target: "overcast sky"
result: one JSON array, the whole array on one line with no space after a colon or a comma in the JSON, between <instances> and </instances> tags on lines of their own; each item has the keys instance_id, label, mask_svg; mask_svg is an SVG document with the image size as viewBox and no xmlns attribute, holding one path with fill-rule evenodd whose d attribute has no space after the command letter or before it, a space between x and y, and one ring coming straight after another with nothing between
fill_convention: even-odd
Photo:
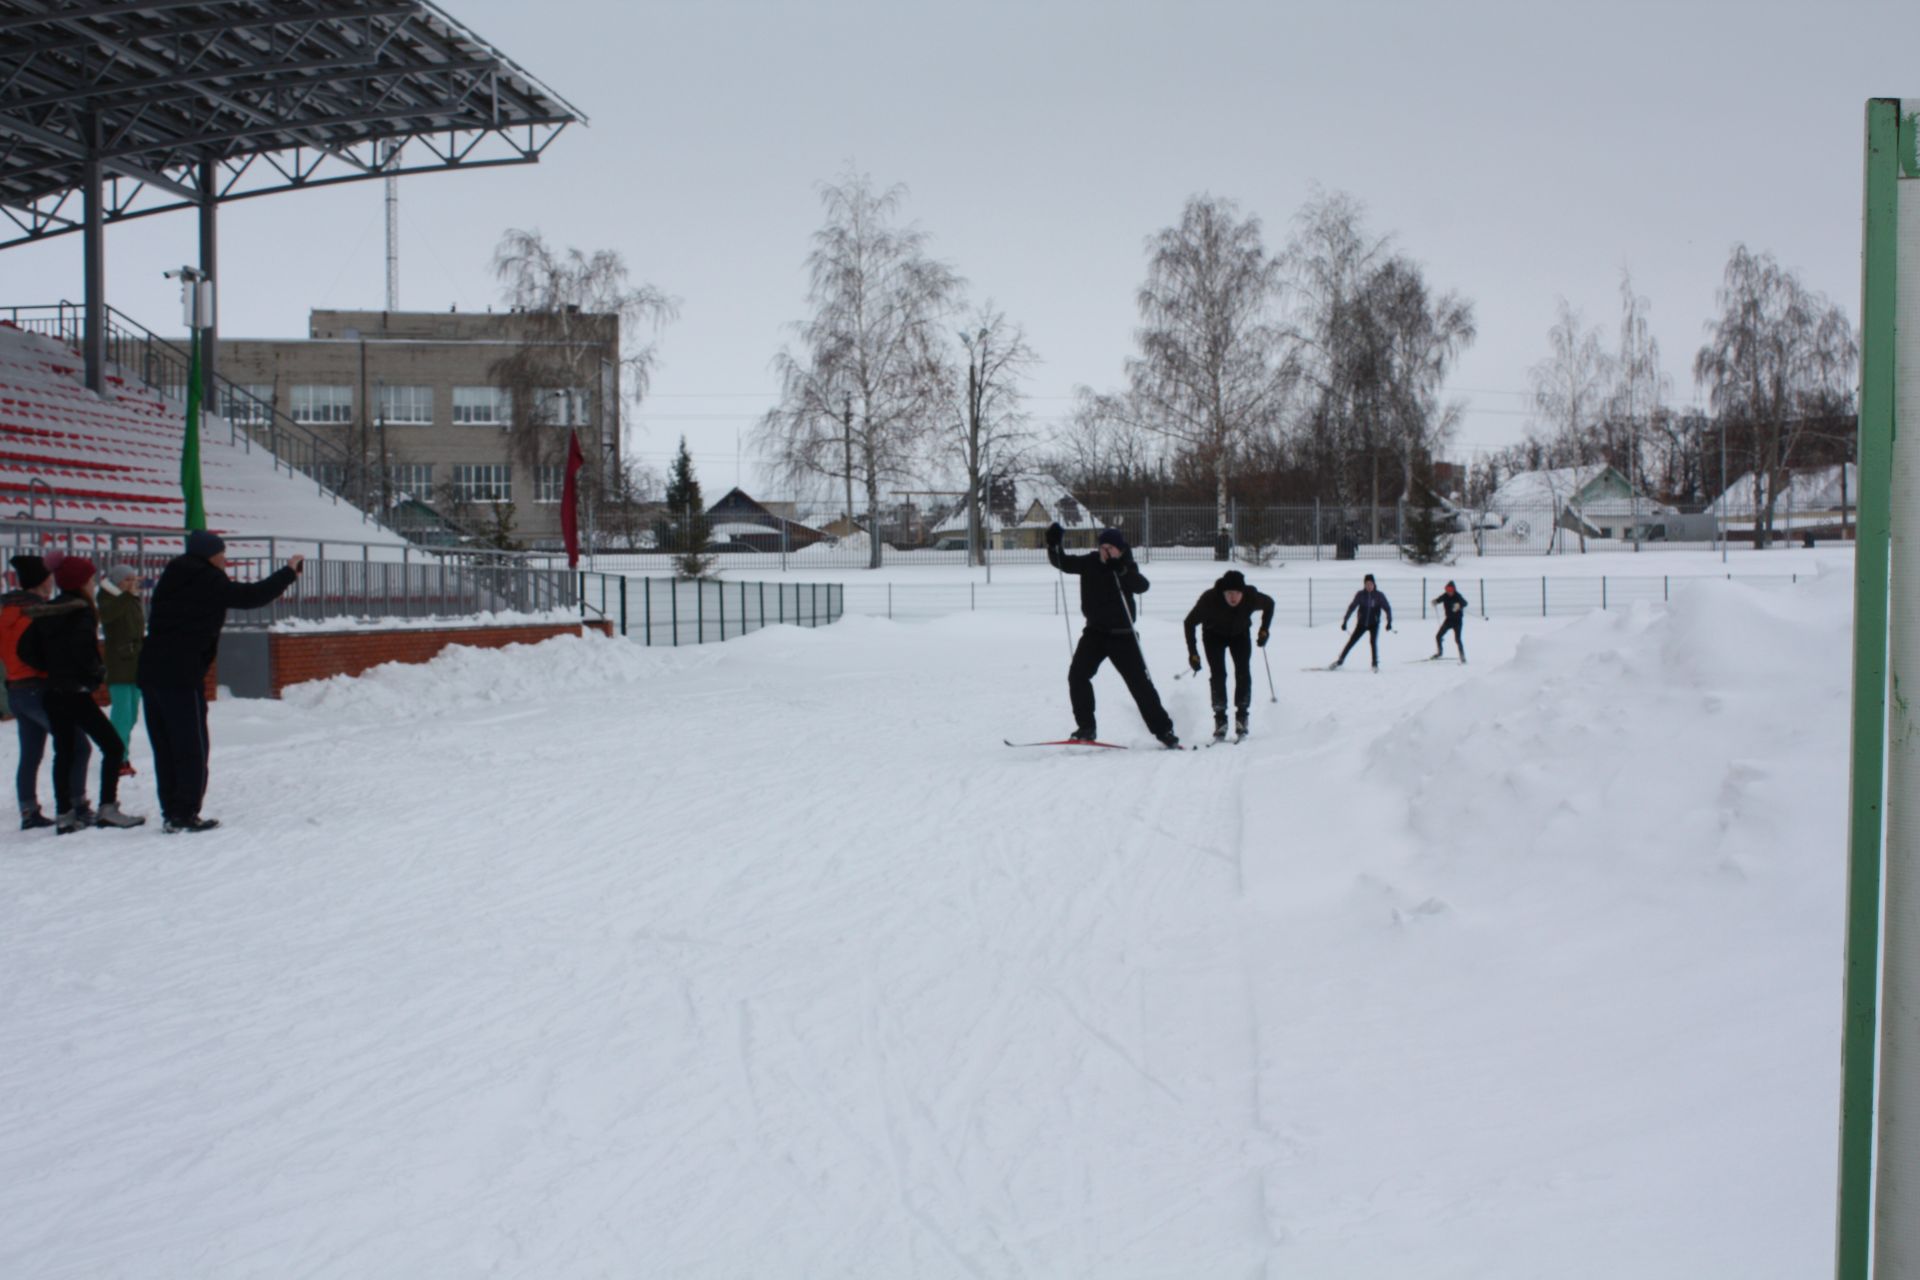
<instances>
[{"instance_id":1,"label":"overcast sky","mask_svg":"<svg viewBox=\"0 0 1920 1280\"><path fill-rule=\"evenodd\" d=\"M1526 387L1562 294L1613 335L1623 265L1648 299L1677 402L1695 398L1690 366L1730 247L1738 241L1773 253L1851 313L1858 313L1862 110L1867 96L1920 92L1920 23L1913 6L1875 3L1233 3L1199 0L752 3L745 0L442 0L443 6L575 104L591 123L563 134L538 166L411 178L401 184L401 304L408 309L479 309L498 299L487 261L503 227L536 227L554 244L620 251L635 275L682 299L682 318L663 333L655 390L628 426L627 448L659 467L686 433L707 492L759 482L747 433L775 387L767 364L803 313L807 240L821 219L817 185L852 166L908 190L907 213L932 236L932 250L1023 325L1043 359L1028 388L1038 419L1063 415L1075 386L1117 387L1131 344L1146 236L1174 221L1188 195L1210 191L1261 217L1274 250L1314 188L1351 191L1436 285L1472 299L1481 333L1451 383L1468 408L1454 457L1518 440L1527 425ZM309 307L381 307L385 276L380 183L235 203L222 211L222 327L227 336L302 336ZM159 272L193 256L195 219L182 213L109 229L109 301L158 329L178 327L178 297ZM0 254L0 301L80 297L78 236Z\"/></svg>"}]
</instances>

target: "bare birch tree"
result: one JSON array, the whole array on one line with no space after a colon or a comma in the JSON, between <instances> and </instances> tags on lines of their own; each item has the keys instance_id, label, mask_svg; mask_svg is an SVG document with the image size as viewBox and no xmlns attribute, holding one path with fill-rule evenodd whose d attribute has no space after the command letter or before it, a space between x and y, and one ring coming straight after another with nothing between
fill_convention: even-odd
<instances>
[{"instance_id":1,"label":"bare birch tree","mask_svg":"<svg viewBox=\"0 0 1920 1280\"><path fill-rule=\"evenodd\" d=\"M1225 560L1230 552L1232 533L1228 512L1228 482L1237 453L1281 414L1291 373L1285 330L1276 317L1283 290L1282 264L1264 249L1258 217L1240 217L1233 201L1205 195L1190 198L1178 224L1149 238L1149 276L1136 296L1143 325L1135 333L1140 353L1126 363L1132 404L1144 427L1180 444L1213 474L1218 532L1215 557Z\"/></svg>"},{"instance_id":2,"label":"bare birch tree","mask_svg":"<svg viewBox=\"0 0 1920 1280\"><path fill-rule=\"evenodd\" d=\"M511 455L529 466L556 465L565 458L565 433L551 429L558 424L591 428L584 479L597 490L611 482L620 447L621 403L637 406L646 394L658 358L657 335L678 314L678 301L648 283L633 284L622 256L614 251L555 250L537 230L508 229L495 248L492 268L520 341L490 367L490 377L513 398L509 439ZM618 329L616 359L606 363L603 352Z\"/></svg>"},{"instance_id":3,"label":"bare birch tree","mask_svg":"<svg viewBox=\"0 0 1920 1280\"><path fill-rule=\"evenodd\" d=\"M1776 502L1795 459L1796 448L1810 430L1849 396L1858 350L1847 314L1804 284L1767 253L1755 253L1738 243L1731 254L1716 298L1723 314L1706 325L1708 338L1694 359L1694 379L1708 388L1713 412L1723 420L1744 425L1751 437L1756 547L1765 547L1772 536Z\"/></svg>"},{"instance_id":4,"label":"bare birch tree","mask_svg":"<svg viewBox=\"0 0 1920 1280\"><path fill-rule=\"evenodd\" d=\"M1639 502L1643 471L1643 444L1650 438L1656 439L1664 398L1671 382L1661 369L1659 345L1649 329L1649 302L1634 291L1630 273L1623 268L1620 281L1621 319L1618 350L1612 362L1613 385L1609 400L1608 421L1625 431L1624 452L1632 502L1631 532L1637 550L1641 542ZM1621 453L1610 447L1608 460L1614 463Z\"/></svg>"},{"instance_id":5,"label":"bare birch tree","mask_svg":"<svg viewBox=\"0 0 1920 1280\"><path fill-rule=\"evenodd\" d=\"M1580 464L1590 459L1593 428L1605 408L1612 366L1597 327L1590 329L1565 298L1560 298L1556 321L1548 331L1549 355L1531 368L1532 404L1536 426L1543 430L1550 466Z\"/></svg>"},{"instance_id":6,"label":"bare birch tree","mask_svg":"<svg viewBox=\"0 0 1920 1280\"><path fill-rule=\"evenodd\" d=\"M1381 262L1390 253L1390 241L1365 230L1363 204L1345 192L1316 195L1294 218L1294 232L1284 259L1294 303L1292 337L1307 391L1301 442L1318 489L1334 491L1343 504L1356 500L1351 464L1374 420L1366 401L1375 349L1363 297Z\"/></svg>"},{"instance_id":7,"label":"bare birch tree","mask_svg":"<svg viewBox=\"0 0 1920 1280\"><path fill-rule=\"evenodd\" d=\"M961 282L949 267L928 257L926 232L896 222L906 189L898 186L876 193L867 174L849 173L821 190L827 221L815 234L808 260L810 318L796 325L798 350L782 350L773 363L781 382L781 400L755 427L756 440L781 473L797 483L830 476L844 481L850 519L856 482L865 493L871 568L881 564L879 493L881 484L910 476L920 447L945 408L946 369L939 340Z\"/></svg>"},{"instance_id":8,"label":"bare birch tree","mask_svg":"<svg viewBox=\"0 0 1920 1280\"><path fill-rule=\"evenodd\" d=\"M989 464L1002 476L1017 471L1030 440L1020 382L1038 358L1026 341L1023 330L988 301L977 308L958 337L966 356L965 372L954 380L955 410L950 445L966 475L969 547L975 564L985 564L984 509L987 501L986 480Z\"/></svg>"}]
</instances>

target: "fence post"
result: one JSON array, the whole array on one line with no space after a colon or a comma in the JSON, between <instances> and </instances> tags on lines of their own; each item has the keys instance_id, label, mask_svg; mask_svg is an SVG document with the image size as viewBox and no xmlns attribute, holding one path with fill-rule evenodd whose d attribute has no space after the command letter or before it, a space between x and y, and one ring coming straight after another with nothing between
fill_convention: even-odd
<instances>
[{"instance_id":1,"label":"fence post","mask_svg":"<svg viewBox=\"0 0 1920 1280\"><path fill-rule=\"evenodd\" d=\"M1547 578L1543 575L1541 580L1542 616L1545 619L1548 615L1547 610L1548 606L1547 601Z\"/></svg>"},{"instance_id":2,"label":"fence post","mask_svg":"<svg viewBox=\"0 0 1920 1280\"><path fill-rule=\"evenodd\" d=\"M1307 624L1310 629L1313 624L1313 579L1309 577L1307 583L1307 599L1308 603L1307 616ZM1316 540L1318 535L1316 530Z\"/></svg>"},{"instance_id":3,"label":"fence post","mask_svg":"<svg viewBox=\"0 0 1920 1280\"><path fill-rule=\"evenodd\" d=\"M620 633L623 638L629 635L627 601L627 579L623 575L620 579L619 595Z\"/></svg>"},{"instance_id":4,"label":"fence post","mask_svg":"<svg viewBox=\"0 0 1920 1280\"><path fill-rule=\"evenodd\" d=\"M763 630L766 625L765 614L765 584L764 580L759 583L758 591L759 603L759 615L760 625Z\"/></svg>"},{"instance_id":5,"label":"fence post","mask_svg":"<svg viewBox=\"0 0 1920 1280\"><path fill-rule=\"evenodd\" d=\"M890 621L893 617L893 583L887 583L887 616Z\"/></svg>"},{"instance_id":6,"label":"fence post","mask_svg":"<svg viewBox=\"0 0 1920 1280\"><path fill-rule=\"evenodd\" d=\"M696 644L705 643L704 628L704 580L694 578L693 583L696 588Z\"/></svg>"},{"instance_id":7,"label":"fence post","mask_svg":"<svg viewBox=\"0 0 1920 1280\"><path fill-rule=\"evenodd\" d=\"M809 611L810 617L809 626L817 627L818 623L818 582L810 585L809 599L810 607Z\"/></svg>"},{"instance_id":8,"label":"fence post","mask_svg":"<svg viewBox=\"0 0 1920 1280\"><path fill-rule=\"evenodd\" d=\"M674 578L668 580L670 589L670 618L672 630L672 642L674 646L678 647L678 622L677 609L679 580Z\"/></svg>"},{"instance_id":9,"label":"fence post","mask_svg":"<svg viewBox=\"0 0 1920 1280\"><path fill-rule=\"evenodd\" d=\"M1488 618L1485 582L1484 577L1479 579L1479 589L1482 602L1482 617L1484 621Z\"/></svg>"},{"instance_id":10,"label":"fence post","mask_svg":"<svg viewBox=\"0 0 1920 1280\"><path fill-rule=\"evenodd\" d=\"M726 639L724 610L725 602L724 583L716 583L716 602L718 611L719 639L722 643Z\"/></svg>"},{"instance_id":11,"label":"fence post","mask_svg":"<svg viewBox=\"0 0 1920 1280\"><path fill-rule=\"evenodd\" d=\"M975 583L969 581L970 612L977 610L977 606L975 588Z\"/></svg>"},{"instance_id":12,"label":"fence post","mask_svg":"<svg viewBox=\"0 0 1920 1280\"><path fill-rule=\"evenodd\" d=\"M1425 593L1427 589L1427 579L1423 576L1421 580L1421 591L1420 595L1421 615L1422 621L1426 620L1427 614L1426 612L1428 601Z\"/></svg>"},{"instance_id":13,"label":"fence post","mask_svg":"<svg viewBox=\"0 0 1920 1280\"><path fill-rule=\"evenodd\" d=\"M1602 575L1602 608L1604 612L1608 607L1608 597L1606 576Z\"/></svg>"},{"instance_id":14,"label":"fence post","mask_svg":"<svg viewBox=\"0 0 1920 1280\"><path fill-rule=\"evenodd\" d=\"M1317 562L1320 558L1320 545L1322 529L1320 510L1320 502L1317 495L1314 501L1314 522L1312 532L1312 538L1314 550L1314 558Z\"/></svg>"},{"instance_id":15,"label":"fence post","mask_svg":"<svg viewBox=\"0 0 1920 1280\"><path fill-rule=\"evenodd\" d=\"M1670 602L1670 580L1667 575L1663 575L1663 602Z\"/></svg>"},{"instance_id":16,"label":"fence post","mask_svg":"<svg viewBox=\"0 0 1920 1280\"><path fill-rule=\"evenodd\" d=\"M1151 564L1152 535L1150 498L1143 498L1143 529L1145 545L1145 561Z\"/></svg>"}]
</instances>

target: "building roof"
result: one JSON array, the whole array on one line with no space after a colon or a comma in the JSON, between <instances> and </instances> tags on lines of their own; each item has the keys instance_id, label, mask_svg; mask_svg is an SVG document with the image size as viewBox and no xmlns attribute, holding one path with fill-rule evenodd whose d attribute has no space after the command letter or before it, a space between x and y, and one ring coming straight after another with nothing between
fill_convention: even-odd
<instances>
[{"instance_id":1,"label":"building roof","mask_svg":"<svg viewBox=\"0 0 1920 1280\"><path fill-rule=\"evenodd\" d=\"M1516 473L1501 484L1487 502L1488 510L1509 514L1522 511L1545 511L1571 507L1588 517L1644 515L1669 511L1668 507L1641 493L1636 499L1628 479L1614 467L1603 463Z\"/></svg>"},{"instance_id":2,"label":"building roof","mask_svg":"<svg viewBox=\"0 0 1920 1280\"><path fill-rule=\"evenodd\" d=\"M10 74L0 77L0 212L12 225L1 246L80 229L80 193L92 162L102 166L106 221L299 188L420 172L534 162L565 126L585 119L580 112L489 43L425 0L0 0L0 39Z\"/></svg>"},{"instance_id":3,"label":"building roof","mask_svg":"<svg viewBox=\"0 0 1920 1280\"><path fill-rule=\"evenodd\" d=\"M990 500L985 517L985 532L990 535L1007 529L1041 527L1057 521L1066 529L1099 530L1104 523L1052 475L1031 474L1012 477L995 477L990 487ZM933 529L934 535L966 534L967 530L967 503L963 500L947 513Z\"/></svg>"},{"instance_id":4,"label":"building roof","mask_svg":"<svg viewBox=\"0 0 1920 1280\"><path fill-rule=\"evenodd\" d=\"M1816 468L1795 469L1775 505L1776 513L1784 515L1788 511L1838 511L1842 506L1842 464ZM1751 518L1754 514L1754 473L1748 472L1735 479L1709 509L1712 514L1736 518ZM1844 464L1845 506L1856 509L1859 502L1859 480L1857 464ZM1761 486L1761 505L1765 502L1766 483L1763 476Z\"/></svg>"}]
</instances>

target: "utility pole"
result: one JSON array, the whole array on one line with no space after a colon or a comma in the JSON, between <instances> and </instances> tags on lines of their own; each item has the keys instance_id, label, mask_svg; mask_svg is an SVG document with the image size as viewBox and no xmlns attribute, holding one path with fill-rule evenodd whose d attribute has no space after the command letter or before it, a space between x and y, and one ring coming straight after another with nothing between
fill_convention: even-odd
<instances>
[{"instance_id":1,"label":"utility pole","mask_svg":"<svg viewBox=\"0 0 1920 1280\"><path fill-rule=\"evenodd\" d=\"M382 167L390 170L385 180L386 280L386 309L390 312L399 311L398 196L397 177L390 172L398 152L398 144L390 140L382 144Z\"/></svg>"}]
</instances>

